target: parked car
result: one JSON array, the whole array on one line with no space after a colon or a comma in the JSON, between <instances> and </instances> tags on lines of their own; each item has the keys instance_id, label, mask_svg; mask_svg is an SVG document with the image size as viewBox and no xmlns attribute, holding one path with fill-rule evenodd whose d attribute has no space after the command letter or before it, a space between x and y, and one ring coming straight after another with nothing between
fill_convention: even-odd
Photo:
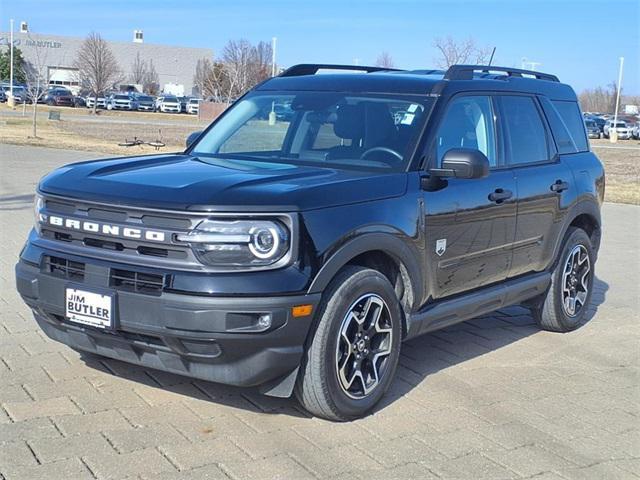
<instances>
[{"instance_id":1,"label":"parked car","mask_svg":"<svg viewBox=\"0 0 640 480\"><path fill-rule=\"evenodd\" d=\"M632 127L625 122L620 120L615 123L615 130L617 133L617 139L632 139ZM614 128L614 119L609 119L605 124L603 133L605 138L610 138L612 132Z\"/></svg>"},{"instance_id":2,"label":"parked car","mask_svg":"<svg viewBox=\"0 0 640 480\"><path fill-rule=\"evenodd\" d=\"M181 104L179 100L176 96L164 95L156 98L156 110L165 113L181 113Z\"/></svg>"},{"instance_id":3,"label":"parked car","mask_svg":"<svg viewBox=\"0 0 640 480\"><path fill-rule=\"evenodd\" d=\"M74 98L72 93L67 89L57 87L59 88L54 88L47 91L43 98L43 102L50 106L74 106Z\"/></svg>"},{"instance_id":4,"label":"parked car","mask_svg":"<svg viewBox=\"0 0 640 480\"><path fill-rule=\"evenodd\" d=\"M85 107L86 105L86 100L83 96L79 95L78 95L74 97L74 107Z\"/></svg>"},{"instance_id":5,"label":"parked car","mask_svg":"<svg viewBox=\"0 0 640 480\"><path fill-rule=\"evenodd\" d=\"M13 96L15 104L26 102L27 100L27 91L25 87L21 85L17 85L13 84ZM9 96L11 89L9 83L0 85L0 87L4 92L7 97Z\"/></svg>"},{"instance_id":6,"label":"parked car","mask_svg":"<svg viewBox=\"0 0 640 480\"><path fill-rule=\"evenodd\" d=\"M640 139L640 121L637 121L634 125L632 131L632 137L635 139Z\"/></svg>"},{"instance_id":7,"label":"parked car","mask_svg":"<svg viewBox=\"0 0 640 480\"><path fill-rule=\"evenodd\" d=\"M180 96L182 97L177 97L180 103L181 107L181 112L186 113L187 111L187 105L191 97L185 96Z\"/></svg>"},{"instance_id":8,"label":"parked car","mask_svg":"<svg viewBox=\"0 0 640 480\"><path fill-rule=\"evenodd\" d=\"M88 95L85 102L87 108L93 108L95 104L97 103L96 107L97 108L106 108L106 100L105 96L101 95L98 95L96 103L96 97L95 95Z\"/></svg>"},{"instance_id":9,"label":"parked car","mask_svg":"<svg viewBox=\"0 0 640 480\"><path fill-rule=\"evenodd\" d=\"M587 119L586 121L585 119L585 125L589 139L597 139L601 138L602 133L601 133L599 128L597 124L592 120L591 119Z\"/></svg>"},{"instance_id":10,"label":"parked car","mask_svg":"<svg viewBox=\"0 0 640 480\"><path fill-rule=\"evenodd\" d=\"M590 120L596 123L601 133L604 133L604 126L606 123L606 119L601 116L590 116L586 118L586 120Z\"/></svg>"},{"instance_id":11,"label":"parked car","mask_svg":"<svg viewBox=\"0 0 640 480\"><path fill-rule=\"evenodd\" d=\"M199 112L199 108L200 104L202 101L202 99L194 98L190 98L187 104L186 109L186 113L191 114L198 114Z\"/></svg>"},{"instance_id":12,"label":"parked car","mask_svg":"<svg viewBox=\"0 0 640 480\"><path fill-rule=\"evenodd\" d=\"M106 102L106 106L107 110L135 110L138 108L138 104L134 97L126 93L115 93L108 96Z\"/></svg>"},{"instance_id":13,"label":"parked car","mask_svg":"<svg viewBox=\"0 0 640 480\"><path fill-rule=\"evenodd\" d=\"M140 95L136 95L137 110L142 111L154 111L155 107L155 101L152 96L139 94Z\"/></svg>"},{"instance_id":14,"label":"parked car","mask_svg":"<svg viewBox=\"0 0 640 480\"><path fill-rule=\"evenodd\" d=\"M237 386L258 387L264 394L287 398L294 393L310 413L333 420L351 420L370 412L393 383L403 341L516 304L525 304L541 329L564 333L580 327L593 312L594 270L602 234L601 213L605 183L603 166L589 145L575 92L551 74L500 67L457 65L440 74L394 71L360 66L328 67L361 72L314 75L327 65L294 66L255 87L225 111L206 131L190 134L185 152L81 162L57 169L41 179L35 193L34 224L15 268L16 288L46 335L78 350L173 373ZM294 119L274 129L263 116L273 103L291 102ZM410 369L415 349L402 362ZM394 113L407 112L396 126ZM424 355L418 370L429 371ZM522 355L536 356L528 345Z\"/></svg>"}]
</instances>

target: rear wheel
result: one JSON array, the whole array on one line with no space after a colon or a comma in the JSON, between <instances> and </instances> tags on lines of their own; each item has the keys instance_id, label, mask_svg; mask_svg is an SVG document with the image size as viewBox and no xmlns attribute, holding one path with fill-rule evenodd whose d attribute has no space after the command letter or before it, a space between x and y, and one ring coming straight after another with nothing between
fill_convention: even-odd
<instances>
[{"instance_id":1,"label":"rear wheel","mask_svg":"<svg viewBox=\"0 0 640 480\"><path fill-rule=\"evenodd\" d=\"M552 273L552 282L546 294L532 310L535 319L540 327L546 330L560 332L566 332L577 328L583 321L592 295L594 276L594 254L590 239L584 230L572 227L567 232L560 257Z\"/></svg>"},{"instance_id":2,"label":"rear wheel","mask_svg":"<svg viewBox=\"0 0 640 480\"><path fill-rule=\"evenodd\" d=\"M360 417L373 407L382 397L392 381L398 361L402 333L401 322L401 307L393 288L385 276L377 271L361 267L348 267L341 271L328 287L317 315L315 331L307 346L296 388L296 395L305 408L315 415L332 420L344 421Z\"/></svg>"}]
</instances>

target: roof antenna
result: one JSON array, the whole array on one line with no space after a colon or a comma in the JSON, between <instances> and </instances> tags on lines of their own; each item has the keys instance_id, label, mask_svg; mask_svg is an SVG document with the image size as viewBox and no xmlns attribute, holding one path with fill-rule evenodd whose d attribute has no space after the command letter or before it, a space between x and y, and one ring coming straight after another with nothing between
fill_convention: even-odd
<instances>
[{"instance_id":1,"label":"roof antenna","mask_svg":"<svg viewBox=\"0 0 640 480\"><path fill-rule=\"evenodd\" d=\"M496 47L494 46L492 51L488 65L489 66L491 66L494 56L496 49Z\"/></svg>"}]
</instances>

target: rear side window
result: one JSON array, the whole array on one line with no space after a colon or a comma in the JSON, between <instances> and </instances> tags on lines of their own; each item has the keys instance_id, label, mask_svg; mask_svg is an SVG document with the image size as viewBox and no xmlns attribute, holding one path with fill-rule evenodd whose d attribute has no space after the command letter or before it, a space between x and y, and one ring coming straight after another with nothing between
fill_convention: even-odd
<instances>
[{"instance_id":1,"label":"rear side window","mask_svg":"<svg viewBox=\"0 0 640 480\"><path fill-rule=\"evenodd\" d=\"M577 103L566 101L552 101L552 102L566 126L579 152L588 151L588 144L586 136L581 113Z\"/></svg>"},{"instance_id":2,"label":"rear side window","mask_svg":"<svg viewBox=\"0 0 640 480\"><path fill-rule=\"evenodd\" d=\"M514 165L549 161L549 151L546 132L540 113L533 98L521 96L502 96L500 100L502 117L505 131L505 137L509 164Z\"/></svg>"}]
</instances>

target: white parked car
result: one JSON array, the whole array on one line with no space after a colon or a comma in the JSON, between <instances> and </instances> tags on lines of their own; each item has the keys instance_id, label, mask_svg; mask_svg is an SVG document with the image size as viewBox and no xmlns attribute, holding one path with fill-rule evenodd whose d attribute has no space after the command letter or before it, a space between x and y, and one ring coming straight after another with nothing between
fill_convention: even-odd
<instances>
[{"instance_id":1,"label":"white parked car","mask_svg":"<svg viewBox=\"0 0 640 480\"><path fill-rule=\"evenodd\" d=\"M106 103L106 107L108 110L112 110L116 109L121 110L133 110L137 109L137 102L128 94L124 93L122 94L112 94L107 98Z\"/></svg>"},{"instance_id":2,"label":"white parked car","mask_svg":"<svg viewBox=\"0 0 640 480\"><path fill-rule=\"evenodd\" d=\"M190 98L186 106L186 112L189 114L198 114L199 112L199 106L202 99L194 98Z\"/></svg>"},{"instance_id":3,"label":"white parked car","mask_svg":"<svg viewBox=\"0 0 640 480\"><path fill-rule=\"evenodd\" d=\"M181 113L181 104L179 100L176 96L171 96L167 95L158 97L156 101L156 110L165 113Z\"/></svg>"},{"instance_id":4,"label":"white parked car","mask_svg":"<svg viewBox=\"0 0 640 480\"><path fill-rule=\"evenodd\" d=\"M635 139L640 139L640 121L639 121L635 123L632 130L632 137Z\"/></svg>"},{"instance_id":5,"label":"white parked car","mask_svg":"<svg viewBox=\"0 0 640 480\"><path fill-rule=\"evenodd\" d=\"M625 122L618 120L615 124L615 130L619 139L632 139L632 134L633 128ZM609 119L605 124L604 129L604 134L605 138L609 138L611 133L614 129L614 120Z\"/></svg>"},{"instance_id":6,"label":"white parked car","mask_svg":"<svg viewBox=\"0 0 640 480\"><path fill-rule=\"evenodd\" d=\"M95 103L96 103L96 97L93 95L89 95L91 96L86 97L86 107L89 108L93 108ZM104 96L99 95L97 99L97 108L106 108L106 100Z\"/></svg>"}]
</instances>

